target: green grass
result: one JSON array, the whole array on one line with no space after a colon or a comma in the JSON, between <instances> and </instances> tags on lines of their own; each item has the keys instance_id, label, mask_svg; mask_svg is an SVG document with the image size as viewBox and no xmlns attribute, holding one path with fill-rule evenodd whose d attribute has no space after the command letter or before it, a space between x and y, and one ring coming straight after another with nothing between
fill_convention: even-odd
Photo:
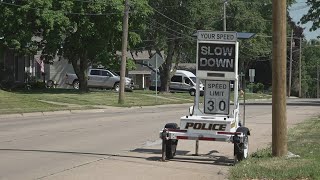
<instances>
[{"instance_id":1,"label":"green grass","mask_svg":"<svg viewBox=\"0 0 320 180\"><path fill-rule=\"evenodd\" d=\"M69 107L65 105L57 105L38 101L37 99L41 99L42 94L35 95L35 94L14 93L0 90L0 114L20 113L25 112L53 111L60 110L66 110L77 109L90 108L88 107L80 107L76 108L72 107Z\"/></svg>"},{"instance_id":2,"label":"green grass","mask_svg":"<svg viewBox=\"0 0 320 180\"><path fill-rule=\"evenodd\" d=\"M155 91L139 91L129 92L125 93L125 104L121 105L118 104L118 93L111 91L105 91L94 90L88 93L82 94L77 91L73 90L51 89L48 89L40 91L29 91L9 92L0 90L0 114L4 114L28 112L37 112L61 110L81 109L98 108L94 106L121 106L125 107L138 106L149 106L154 105L169 104L192 103L194 98L187 93L162 93L158 94L156 99ZM52 104L51 102L66 103L71 104L69 105ZM50 103L42 102L44 101L50 102Z\"/></svg>"},{"instance_id":3,"label":"green grass","mask_svg":"<svg viewBox=\"0 0 320 180\"><path fill-rule=\"evenodd\" d=\"M246 93L246 99L271 99L272 97L272 95L259 93ZM243 99L243 97L238 98L241 99Z\"/></svg>"},{"instance_id":4,"label":"green grass","mask_svg":"<svg viewBox=\"0 0 320 180\"><path fill-rule=\"evenodd\" d=\"M305 121L294 128L289 130L288 137L288 150L293 153L300 156L300 158L278 158L272 157L271 152L271 148L261 150L255 153L248 159L238 164L230 169L230 174L229 179L320 179L320 144L319 140L320 134L320 117Z\"/></svg>"},{"instance_id":5,"label":"green grass","mask_svg":"<svg viewBox=\"0 0 320 180\"><path fill-rule=\"evenodd\" d=\"M118 93L110 90L92 90L88 93L81 94L79 91L68 89L45 89L43 90L23 91L9 92L0 90L0 114L31 112L39 112L61 110L81 109L96 108L99 106L118 106L122 107L141 106L150 106L155 105L170 104L193 103L194 97L189 95L189 93L158 93L156 99L155 91L141 90L136 90L132 92L125 92L125 104L121 105L118 104ZM247 96L250 98L260 98L261 94L257 95ZM64 103L68 104L54 104L50 102ZM201 103L203 101L203 97L200 100ZM231 99L233 98L233 93Z\"/></svg>"}]
</instances>

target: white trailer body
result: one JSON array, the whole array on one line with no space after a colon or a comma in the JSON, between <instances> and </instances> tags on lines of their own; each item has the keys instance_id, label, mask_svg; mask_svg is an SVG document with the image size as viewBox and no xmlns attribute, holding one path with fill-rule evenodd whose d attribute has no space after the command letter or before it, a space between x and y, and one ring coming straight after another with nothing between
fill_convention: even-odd
<instances>
[{"instance_id":1,"label":"white trailer body","mask_svg":"<svg viewBox=\"0 0 320 180\"><path fill-rule=\"evenodd\" d=\"M245 159L248 154L248 135L250 135L248 128L241 126L239 117L238 84L239 80L238 75L238 50L237 33L233 32L218 32L198 31L197 51L196 94L194 105L189 110L191 114L181 117L180 122L180 127L174 123L168 123L160 133L160 136L163 140L163 145L162 152L163 160L173 158L178 140L196 140L196 155L199 140L211 141L221 141L234 143L234 150L235 160L238 161ZM200 103L200 81L205 82L203 103ZM233 106L231 106L230 101L231 88L230 87L231 81L234 81L233 102Z\"/></svg>"}]
</instances>

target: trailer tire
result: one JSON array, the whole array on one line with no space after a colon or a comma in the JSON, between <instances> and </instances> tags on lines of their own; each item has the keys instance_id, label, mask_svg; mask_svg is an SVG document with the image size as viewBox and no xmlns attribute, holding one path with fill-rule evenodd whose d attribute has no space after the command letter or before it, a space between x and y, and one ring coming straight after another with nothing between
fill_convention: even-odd
<instances>
[{"instance_id":1,"label":"trailer tire","mask_svg":"<svg viewBox=\"0 0 320 180\"><path fill-rule=\"evenodd\" d=\"M179 129L178 125L175 123L167 123L164 128L171 129Z\"/></svg>"},{"instance_id":2,"label":"trailer tire","mask_svg":"<svg viewBox=\"0 0 320 180\"><path fill-rule=\"evenodd\" d=\"M172 139L168 140L166 140L166 158L169 159L173 159L176 154L176 150L178 142L178 140ZM175 123L167 123L165 126L165 128L170 129L179 129L178 125Z\"/></svg>"},{"instance_id":3,"label":"trailer tire","mask_svg":"<svg viewBox=\"0 0 320 180\"><path fill-rule=\"evenodd\" d=\"M248 135L250 135L250 132L248 128L244 127L240 127L235 131L237 132L241 132L245 135L244 137L244 141L240 143L236 142L234 144L234 153L235 163L243 160L247 158L249 153L249 144Z\"/></svg>"}]
</instances>

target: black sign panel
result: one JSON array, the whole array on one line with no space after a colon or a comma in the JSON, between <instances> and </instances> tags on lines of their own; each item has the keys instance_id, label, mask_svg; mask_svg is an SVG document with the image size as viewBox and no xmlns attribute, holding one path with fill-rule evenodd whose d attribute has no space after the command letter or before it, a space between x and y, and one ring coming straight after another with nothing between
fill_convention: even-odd
<instances>
[{"instance_id":1,"label":"black sign panel","mask_svg":"<svg viewBox=\"0 0 320 180\"><path fill-rule=\"evenodd\" d=\"M235 44L225 44L205 43L199 43L198 58L198 70L212 71L233 72L234 72L235 66L235 55L236 51Z\"/></svg>"}]
</instances>

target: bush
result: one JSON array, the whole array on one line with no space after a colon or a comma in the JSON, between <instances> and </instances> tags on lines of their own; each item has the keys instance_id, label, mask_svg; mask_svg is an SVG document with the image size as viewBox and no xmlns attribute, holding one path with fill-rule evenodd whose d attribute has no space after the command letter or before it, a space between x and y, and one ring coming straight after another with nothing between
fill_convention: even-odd
<instances>
[{"instance_id":1,"label":"bush","mask_svg":"<svg viewBox=\"0 0 320 180\"><path fill-rule=\"evenodd\" d=\"M264 85L261 83L255 83L257 84L253 83L251 83L247 85L247 88L254 93L262 93L264 90Z\"/></svg>"},{"instance_id":2,"label":"bush","mask_svg":"<svg viewBox=\"0 0 320 180\"><path fill-rule=\"evenodd\" d=\"M31 89L45 89L46 88L46 84L43 82L38 81L30 83Z\"/></svg>"},{"instance_id":3,"label":"bush","mask_svg":"<svg viewBox=\"0 0 320 180\"><path fill-rule=\"evenodd\" d=\"M257 83L255 88L258 93L262 93L264 90L264 85L261 83Z\"/></svg>"}]
</instances>

